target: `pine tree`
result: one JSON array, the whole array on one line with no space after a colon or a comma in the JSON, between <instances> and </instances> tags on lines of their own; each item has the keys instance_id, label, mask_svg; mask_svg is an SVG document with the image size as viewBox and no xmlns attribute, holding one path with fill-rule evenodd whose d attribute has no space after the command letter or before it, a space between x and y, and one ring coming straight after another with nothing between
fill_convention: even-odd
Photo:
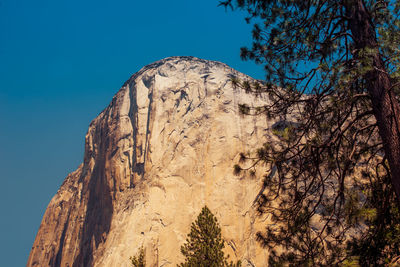
<instances>
[{"instance_id":1,"label":"pine tree","mask_svg":"<svg viewBox=\"0 0 400 267\"><path fill-rule=\"evenodd\" d=\"M264 114L270 118L281 118L286 124L283 130L275 131L281 142L277 144L268 143L253 153L242 154L241 161L253 160L267 168L263 188L258 198L260 212L269 214L274 223L266 226L266 231L258 234L259 242L271 249L270 264L290 263L296 266L308 265L331 266L352 262L359 256L362 266L381 265L400 254L399 241L391 237L398 233L399 226L400 193L400 0L227 0L220 3L227 7L238 8L248 12L247 23L254 22L252 48L242 48L241 55L244 60L252 60L264 66L267 81L251 83L233 78L232 83L249 93L267 94L270 102L264 107L250 107L243 103L239 110L247 114ZM349 246L345 246L350 236L363 237L367 242L356 240ZM234 166L235 173L240 173L247 168L243 164ZM253 172L255 164L248 164ZM274 251L279 246L281 250Z\"/></svg>"},{"instance_id":2,"label":"pine tree","mask_svg":"<svg viewBox=\"0 0 400 267\"><path fill-rule=\"evenodd\" d=\"M145 256L145 252L143 247L142 246L139 250L138 254L136 256L130 257L131 262L133 267L145 267L146 265Z\"/></svg>"},{"instance_id":3,"label":"pine tree","mask_svg":"<svg viewBox=\"0 0 400 267\"><path fill-rule=\"evenodd\" d=\"M216 218L205 205L195 222L191 226L191 231L188 235L186 242L181 248L181 252L185 257L185 262L179 265L182 267L220 267L231 266L229 267L241 266L239 261L235 265L232 262L228 263L227 259L224 255L223 249L224 247L224 241L221 235L221 230Z\"/></svg>"}]
</instances>

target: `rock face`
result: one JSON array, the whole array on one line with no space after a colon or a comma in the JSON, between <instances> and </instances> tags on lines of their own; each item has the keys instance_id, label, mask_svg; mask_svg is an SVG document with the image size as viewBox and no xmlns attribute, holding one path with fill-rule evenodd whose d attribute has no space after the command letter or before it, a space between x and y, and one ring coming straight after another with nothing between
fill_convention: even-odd
<instances>
[{"instance_id":1,"label":"rock face","mask_svg":"<svg viewBox=\"0 0 400 267\"><path fill-rule=\"evenodd\" d=\"M266 98L253 96L231 85L230 78L235 76L241 79L253 80L224 64L191 57L172 57L148 65L130 78L113 98L109 106L91 123L86 137L84 161L77 170L67 177L47 208L30 254L27 266L130 266L129 257L135 255L142 245L145 249L148 266L174 266L183 261L180 248L190 230L190 225L195 219L203 206L207 205L219 221L226 244L225 250L232 260L241 259L244 266L266 266L268 251L260 247L255 238L255 233L263 228L265 221L256 216L254 202L261 187L261 179L233 175L233 165L239 161L239 153L255 149L269 139L267 129L274 123L261 116L241 116L237 104L244 103L256 106L266 102Z\"/></svg>"}]
</instances>

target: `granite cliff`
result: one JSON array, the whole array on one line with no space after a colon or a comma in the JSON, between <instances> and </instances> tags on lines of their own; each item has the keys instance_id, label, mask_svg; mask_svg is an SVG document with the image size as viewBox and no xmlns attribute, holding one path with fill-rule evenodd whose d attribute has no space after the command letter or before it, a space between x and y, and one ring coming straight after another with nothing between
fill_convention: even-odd
<instances>
[{"instance_id":1,"label":"granite cliff","mask_svg":"<svg viewBox=\"0 0 400 267\"><path fill-rule=\"evenodd\" d=\"M245 103L256 106L268 101L264 96L256 97L232 86L230 79L233 75L241 79L253 80L222 63L190 57L172 57L148 65L132 76L115 95L107 108L91 122L86 136L84 160L77 170L68 175L58 191L49 204L45 213L30 254L27 266L129 266L129 257L135 254L142 245L145 249L148 266L175 266L183 260L180 248L190 230L190 224L197 216L203 206L207 205L219 221L226 244L225 250L232 260L241 259L244 266L266 266L267 250L261 248L255 239L255 233L263 228L264 220L256 215L254 203L262 184L262 179L233 175L233 166L239 159L239 153L255 149L270 138L269 129L273 123L262 116L242 116L239 112L238 103Z\"/></svg>"}]
</instances>

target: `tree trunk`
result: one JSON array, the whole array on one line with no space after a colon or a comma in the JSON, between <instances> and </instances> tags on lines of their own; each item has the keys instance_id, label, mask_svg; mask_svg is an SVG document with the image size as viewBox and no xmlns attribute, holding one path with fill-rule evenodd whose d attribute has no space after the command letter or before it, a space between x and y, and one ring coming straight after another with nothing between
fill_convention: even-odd
<instances>
[{"instance_id":1,"label":"tree trunk","mask_svg":"<svg viewBox=\"0 0 400 267\"><path fill-rule=\"evenodd\" d=\"M368 48L375 49L376 53L372 54L373 70L367 72L364 76L366 82L366 86L371 98L374 115L376 119L380 136L383 142L384 146L385 155L389 163L392 184L395 190L398 199L400 202L400 133L399 129L400 121L400 106L393 93L391 80L380 55L374 26L362 0L356 0L352 1L345 1L345 5L346 15L350 18L349 25L351 32L354 37L355 46L358 50Z\"/></svg>"}]
</instances>

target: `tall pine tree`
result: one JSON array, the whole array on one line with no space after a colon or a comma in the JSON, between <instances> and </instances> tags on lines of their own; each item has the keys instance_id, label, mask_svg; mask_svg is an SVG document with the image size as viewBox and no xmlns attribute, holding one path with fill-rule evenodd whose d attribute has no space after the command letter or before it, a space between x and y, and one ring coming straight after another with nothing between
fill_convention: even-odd
<instances>
[{"instance_id":1,"label":"tall pine tree","mask_svg":"<svg viewBox=\"0 0 400 267\"><path fill-rule=\"evenodd\" d=\"M400 2L392 0L226 0L220 4L248 11L247 22L254 22L252 47L241 49L241 56L264 66L266 74L266 81L253 83L232 79L233 84L242 88L248 92L268 94L270 102L264 107L240 106L244 113L261 114L286 121L286 128L278 134L282 142L275 144L266 144L252 154L243 154L241 160L254 160L261 163L269 169L265 176L263 189L258 198L260 212L269 213L274 223L266 226L266 231L258 235L260 242L271 249L270 263L290 263L297 266L304 265L332 266L351 262L359 256L362 266L382 265L395 259L400 253L397 238L391 238L399 232L400 182ZM235 173L247 168L245 164L235 166ZM349 237L354 237L354 243L346 246ZM358 237L363 237L369 242L359 242ZM254 164L249 164L253 172ZM277 246L282 249L274 251Z\"/></svg>"},{"instance_id":2,"label":"tall pine tree","mask_svg":"<svg viewBox=\"0 0 400 267\"><path fill-rule=\"evenodd\" d=\"M185 257L185 262L180 264L181 267L220 267L231 266L229 267L241 266L240 262L233 264L232 262L228 263L223 251L224 245L224 241L221 235L221 230L216 218L205 205L195 222L191 226L191 231L188 235L186 242L181 248L181 252Z\"/></svg>"}]
</instances>

